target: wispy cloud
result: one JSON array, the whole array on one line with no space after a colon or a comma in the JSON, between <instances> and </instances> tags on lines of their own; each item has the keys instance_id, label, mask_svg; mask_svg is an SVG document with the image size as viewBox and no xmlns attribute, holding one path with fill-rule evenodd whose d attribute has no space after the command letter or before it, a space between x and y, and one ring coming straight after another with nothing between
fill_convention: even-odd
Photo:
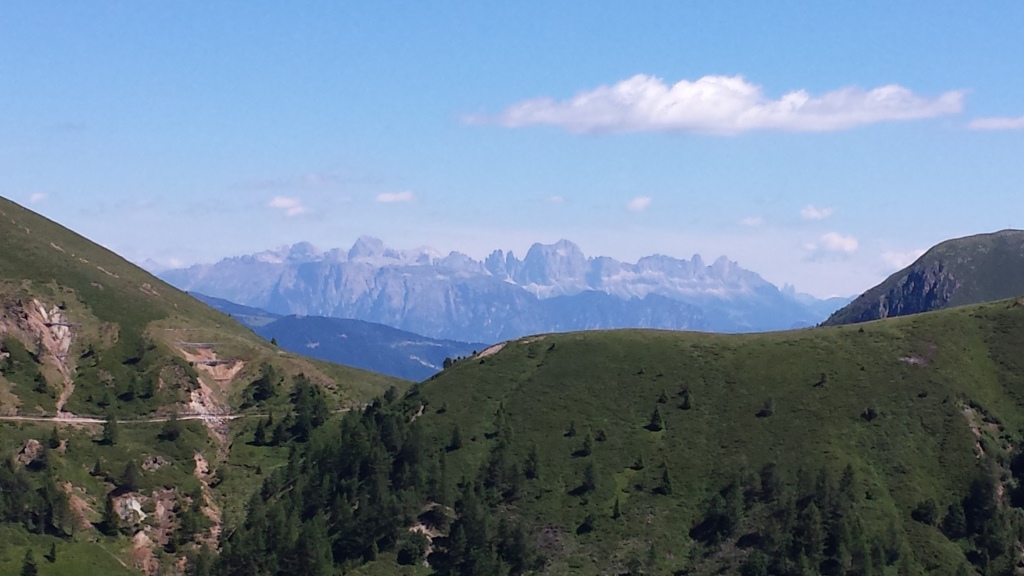
<instances>
[{"instance_id":1,"label":"wispy cloud","mask_svg":"<svg viewBox=\"0 0 1024 576\"><path fill-rule=\"evenodd\" d=\"M47 199L49 195L46 193L33 193L29 198L29 204L37 204Z\"/></svg>"},{"instance_id":2,"label":"wispy cloud","mask_svg":"<svg viewBox=\"0 0 1024 576\"><path fill-rule=\"evenodd\" d=\"M841 234L837 232L830 232L823 235L815 242L811 242L804 245L804 247L809 253L806 258L808 261L817 261L848 257L854 253L859 248L859 242L854 236Z\"/></svg>"},{"instance_id":3,"label":"wispy cloud","mask_svg":"<svg viewBox=\"0 0 1024 576\"><path fill-rule=\"evenodd\" d=\"M383 203L399 203L412 202L416 199L412 191L403 191L402 192L390 193L381 193L376 196L376 201Z\"/></svg>"},{"instance_id":4,"label":"wispy cloud","mask_svg":"<svg viewBox=\"0 0 1024 576\"><path fill-rule=\"evenodd\" d=\"M829 232L821 237L818 244L819 249L831 252L851 253L857 250L858 246L858 241L855 237L834 232Z\"/></svg>"},{"instance_id":5,"label":"wispy cloud","mask_svg":"<svg viewBox=\"0 0 1024 576\"><path fill-rule=\"evenodd\" d=\"M801 210L800 214L803 219L808 220L822 220L828 218L834 213L834 209L829 207L823 208L819 208L812 205L809 205Z\"/></svg>"},{"instance_id":6,"label":"wispy cloud","mask_svg":"<svg viewBox=\"0 0 1024 576\"><path fill-rule=\"evenodd\" d=\"M689 132L730 135L756 130L803 132L836 131L879 122L920 119L960 113L963 107L964 91L950 91L933 98L916 95L909 89L893 84L866 91L857 87L845 87L815 97L804 90L792 91L775 100L766 97L761 86L748 82L741 76L705 76L693 81L683 80L671 85L656 77L640 74L609 86L601 86L565 100L542 97L518 102L494 117L467 117L469 123L494 123L507 127L535 125L553 125L575 133L628 132Z\"/></svg>"},{"instance_id":7,"label":"wispy cloud","mask_svg":"<svg viewBox=\"0 0 1024 576\"><path fill-rule=\"evenodd\" d=\"M759 216L753 216L744 218L739 222L743 225L750 227L755 227L760 226L764 224L764 219Z\"/></svg>"},{"instance_id":8,"label":"wispy cloud","mask_svg":"<svg viewBox=\"0 0 1024 576\"><path fill-rule=\"evenodd\" d=\"M556 204L560 204L565 202L565 198L560 195L554 195L547 198L546 199L547 202Z\"/></svg>"},{"instance_id":9,"label":"wispy cloud","mask_svg":"<svg viewBox=\"0 0 1024 576\"><path fill-rule=\"evenodd\" d=\"M904 268L912 263L925 253L925 250L918 249L904 252L896 251L886 251L881 254L881 258L887 268L891 270L896 270Z\"/></svg>"},{"instance_id":10,"label":"wispy cloud","mask_svg":"<svg viewBox=\"0 0 1024 576\"><path fill-rule=\"evenodd\" d=\"M305 213L307 210L299 198L291 197L275 196L267 205L268 207L280 210L290 217L299 215Z\"/></svg>"},{"instance_id":11,"label":"wispy cloud","mask_svg":"<svg viewBox=\"0 0 1024 576\"><path fill-rule=\"evenodd\" d=\"M634 198L628 202L626 206L627 210L634 212L640 212L646 209L652 201L652 198L648 196L640 196Z\"/></svg>"},{"instance_id":12,"label":"wispy cloud","mask_svg":"<svg viewBox=\"0 0 1024 576\"><path fill-rule=\"evenodd\" d=\"M1019 117L991 117L977 118L973 120L968 124L968 128L974 130L992 131L1011 130L1024 130L1024 116Z\"/></svg>"},{"instance_id":13,"label":"wispy cloud","mask_svg":"<svg viewBox=\"0 0 1024 576\"><path fill-rule=\"evenodd\" d=\"M279 191L292 190L315 190L327 188L337 188L342 182L341 177L335 174L311 172L288 177L245 181L237 184L235 188L246 190L275 190Z\"/></svg>"}]
</instances>

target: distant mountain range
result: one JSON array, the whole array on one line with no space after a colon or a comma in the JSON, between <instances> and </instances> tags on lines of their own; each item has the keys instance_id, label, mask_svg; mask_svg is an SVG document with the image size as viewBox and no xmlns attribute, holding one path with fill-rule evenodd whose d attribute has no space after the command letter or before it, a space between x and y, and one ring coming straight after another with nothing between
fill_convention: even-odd
<instances>
[{"instance_id":1,"label":"distant mountain range","mask_svg":"<svg viewBox=\"0 0 1024 576\"><path fill-rule=\"evenodd\" d=\"M425 380L442 369L446 358L466 357L486 348L487 344L434 339L374 323L359 320L296 315L282 316L198 293L191 294L199 300L247 325L266 340L274 340L283 349L315 358L415 381Z\"/></svg>"},{"instance_id":2,"label":"distant mountain range","mask_svg":"<svg viewBox=\"0 0 1024 576\"><path fill-rule=\"evenodd\" d=\"M909 315L951 307L1024 296L1024 230L1004 230L996 233L975 235L947 241L936 245L908 267L894 274L835 313L825 322L829 325L851 324L889 317Z\"/></svg>"},{"instance_id":3,"label":"distant mountain range","mask_svg":"<svg viewBox=\"0 0 1024 576\"><path fill-rule=\"evenodd\" d=\"M431 249L394 250L376 238L362 237L349 250L335 249L323 252L308 243L160 273L161 278L182 289L205 294L276 313L358 319L383 324L430 337L462 341L495 342L533 333L633 327L730 332L766 331L815 325L848 299L821 300L778 287L722 256L708 266L698 254L687 261L657 254L629 264L607 257L587 258L577 245L564 239L552 245L534 244L522 260L498 249L481 262L455 251L445 256Z\"/></svg>"}]
</instances>

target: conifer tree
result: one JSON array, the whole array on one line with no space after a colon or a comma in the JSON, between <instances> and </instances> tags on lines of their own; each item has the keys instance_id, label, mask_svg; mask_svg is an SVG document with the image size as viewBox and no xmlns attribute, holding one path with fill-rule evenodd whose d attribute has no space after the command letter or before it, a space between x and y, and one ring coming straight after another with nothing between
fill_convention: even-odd
<instances>
[{"instance_id":1,"label":"conifer tree","mask_svg":"<svg viewBox=\"0 0 1024 576\"><path fill-rule=\"evenodd\" d=\"M589 431L585 436L579 453L583 456L591 456L593 449L593 439Z\"/></svg>"},{"instance_id":2,"label":"conifer tree","mask_svg":"<svg viewBox=\"0 0 1024 576\"><path fill-rule=\"evenodd\" d=\"M959 539L967 536L967 522L963 507L959 502L949 505L947 513L942 524L942 531L949 539Z\"/></svg>"},{"instance_id":3,"label":"conifer tree","mask_svg":"<svg viewBox=\"0 0 1024 576\"><path fill-rule=\"evenodd\" d=\"M279 420L273 429L271 441L271 445L278 446L286 443L290 438L288 430L288 417Z\"/></svg>"},{"instance_id":4,"label":"conifer tree","mask_svg":"<svg viewBox=\"0 0 1024 576\"><path fill-rule=\"evenodd\" d=\"M333 560L330 541L327 536L328 528L323 514L317 514L313 519L304 523L298 541L297 560L298 568L297 573L310 576L330 576L333 572Z\"/></svg>"},{"instance_id":5,"label":"conifer tree","mask_svg":"<svg viewBox=\"0 0 1024 576\"><path fill-rule=\"evenodd\" d=\"M644 470L645 465L645 460L644 462L643 452L639 452L631 468L636 471Z\"/></svg>"},{"instance_id":6,"label":"conifer tree","mask_svg":"<svg viewBox=\"0 0 1024 576\"><path fill-rule=\"evenodd\" d=\"M108 445L116 445L119 440L119 427L116 418L111 417L106 420L104 424L101 440L102 443Z\"/></svg>"},{"instance_id":7,"label":"conifer tree","mask_svg":"<svg viewBox=\"0 0 1024 576\"><path fill-rule=\"evenodd\" d=\"M667 495L671 495L673 491L673 487L671 478L669 470L667 465L663 465L663 468L661 481L661 485L659 489L662 494Z\"/></svg>"},{"instance_id":8,"label":"conifer tree","mask_svg":"<svg viewBox=\"0 0 1024 576\"><path fill-rule=\"evenodd\" d=\"M102 521L103 532L109 536L115 536L119 533L121 526L121 519L116 509L116 503L112 495L108 494L106 499Z\"/></svg>"},{"instance_id":9,"label":"conifer tree","mask_svg":"<svg viewBox=\"0 0 1024 576\"><path fill-rule=\"evenodd\" d=\"M498 551L500 556L508 566L510 575L519 575L527 572L533 562L534 553L529 543L530 539L523 525L517 522L510 527L503 521L499 531L499 540Z\"/></svg>"},{"instance_id":10,"label":"conifer tree","mask_svg":"<svg viewBox=\"0 0 1024 576\"><path fill-rule=\"evenodd\" d=\"M38 567L32 550L28 549L24 557L20 574L23 576L38 576Z\"/></svg>"},{"instance_id":11,"label":"conifer tree","mask_svg":"<svg viewBox=\"0 0 1024 576\"><path fill-rule=\"evenodd\" d=\"M539 459L536 443L531 443L530 449L527 455L524 467L525 476L529 479L538 479L540 476L540 470Z\"/></svg>"},{"instance_id":12,"label":"conifer tree","mask_svg":"<svg viewBox=\"0 0 1024 576\"><path fill-rule=\"evenodd\" d=\"M583 476L582 488L584 492L592 492L596 490L597 484L597 475L594 463L589 461L584 469Z\"/></svg>"},{"instance_id":13,"label":"conifer tree","mask_svg":"<svg viewBox=\"0 0 1024 576\"><path fill-rule=\"evenodd\" d=\"M130 492L134 492L139 489L140 477L139 466L133 461L129 461L126 465L119 479L118 486Z\"/></svg>"},{"instance_id":14,"label":"conifer tree","mask_svg":"<svg viewBox=\"0 0 1024 576\"><path fill-rule=\"evenodd\" d=\"M460 429L457 424L453 426L449 442L447 446L447 451L453 451L457 450L461 448L463 443Z\"/></svg>"},{"instance_id":15,"label":"conifer tree","mask_svg":"<svg viewBox=\"0 0 1024 576\"><path fill-rule=\"evenodd\" d=\"M663 420L660 411L656 406L651 415L650 420L646 428L653 432L657 432L663 430L664 426Z\"/></svg>"},{"instance_id":16,"label":"conifer tree","mask_svg":"<svg viewBox=\"0 0 1024 576\"><path fill-rule=\"evenodd\" d=\"M176 442L183 432L183 425L179 419L177 414L175 411L163 425L159 434L158 438L163 441L172 442Z\"/></svg>"},{"instance_id":17,"label":"conifer tree","mask_svg":"<svg viewBox=\"0 0 1024 576\"><path fill-rule=\"evenodd\" d=\"M253 444L256 446L264 446L266 443L266 426L263 420L260 419L255 430Z\"/></svg>"},{"instance_id":18,"label":"conifer tree","mask_svg":"<svg viewBox=\"0 0 1024 576\"><path fill-rule=\"evenodd\" d=\"M211 576L213 573L213 561L210 556L210 552L206 546L201 545L198 553L189 559L186 571L186 576Z\"/></svg>"}]
</instances>

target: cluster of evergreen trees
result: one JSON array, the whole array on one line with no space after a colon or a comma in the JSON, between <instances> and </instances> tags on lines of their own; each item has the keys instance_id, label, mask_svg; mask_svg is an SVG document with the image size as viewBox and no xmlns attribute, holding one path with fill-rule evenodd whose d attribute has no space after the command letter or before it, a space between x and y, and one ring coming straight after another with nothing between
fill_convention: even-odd
<instances>
[{"instance_id":1,"label":"cluster of evergreen trees","mask_svg":"<svg viewBox=\"0 0 1024 576\"><path fill-rule=\"evenodd\" d=\"M747 474L730 483L711 498L703 516L690 532L692 538L703 544L709 557L728 543L748 551L740 572L745 576L778 575L782 576L876 574L889 573L916 574L921 572L920 560L914 557L906 532L895 516L885 518L878 510L870 517L865 517L865 492L852 466L847 466L838 474L826 466L815 474L805 469L798 470L795 481L785 481L776 465L770 463L755 474ZM951 540L961 541L968 559L982 575L1006 575L1014 573L1014 546L1020 527L1009 510L999 505L998 481L993 472L980 473L963 499L950 505L943 517L934 501L921 502L912 512L913 520L935 527ZM965 565L950 573L971 573Z\"/></svg>"},{"instance_id":2,"label":"cluster of evergreen trees","mask_svg":"<svg viewBox=\"0 0 1024 576\"><path fill-rule=\"evenodd\" d=\"M305 376L301 374L294 378L293 391L291 395L291 409L277 420L272 413L266 420L259 421L254 435L253 444L259 446L282 446L292 441L307 442L313 430L323 425L330 416L328 404L323 390L308 380ZM250 391L254 388L258 391L264 377L250 385ZM271 397L258 392L253 397L260 399L266 399Z\"/></svg>"},{"instance_id":3,"label":"cluster of evergreen trees","mask_svg":"<svg viewBox=\"0 0 1024 576\"><path fill-rule=\"evenodd\" d=\"M13 459L5 459L0 465L0 522L17 524L34 533L65 536L74 526L67 496L61 488L46 463L46 447L42 447L40 455L30 467L21 467Z\"/></svg>"},{"instance_id":4,"label":"cluster of evergreen trees","mask_svg":"<svg viewBox=\"0 0 1024 576\"><path fill-rule=\"evenodd\" d=\"M496 416L493 449L476 478L461 481L457 498L450 494L453 484L447 479L446 450L431 450L413 415L426 403L415 391L400 402L392 392L361 411L346 414L338 425L326 426L315 418L309 435L294 434L287 465L272 473L248 503L244 522L224 536L221 556L210 568L210 573L220 576L305 574L313 576L332 573L335 566L351 567L376 558L383 551L394 551L402 563L414 564L429 561L438 574L521 574L538 562L523 526L508 518L494 519L493 506L515 499L526 476L522 465L511 457L509 449L512 431L500 409ZM432 555L426 557L429 543L421 531L434 532ZM300 402L296 402L294 422L304 421ZM295 397L302 398L302 387L297 384ZM420 523L423 531L409 530Z\"/></svg>"},{"instance_id":5,"label":"cluster of evergreen trees","mask_svg":"<svg viewBox=\"0 0 1024 576\"><path fill-rule=\"evenodd\" d=\"M1020 510L1022 503L1013 493L1010 499L1011 507L1000 506L1000 481L994 465L985 468L971 484L967 495L961 500L949 505L939 527L950 540L961 540L967 552L967 558L986 575L1014 574L1018 560L1016 549L1019 536L1024 528L1022 524ZM940 521L936 513L938 508L933 502L927 501L918 505L913 512L914 519L922 523L931 524ZM1016 461L1024 465L1024 454L1018 454ZM1019 475L1021 471L1015 464L1014 474Z\"/></svg>"},{"instance_id":6,"label":"cluster of evergreen trees","mask_svg":"<svg viewBox=\"0 0 1024 576\"><path fill-rule=\"evenodd\" d=\"M295 433L287 465L271 474L248 503L245 521L224 539L221 557L214 568L215 573L227 575L328 574L335 564L356 564L375 557L380 550L395 549L403 529L418 512L427 488L422 442L403 413L378 401L359 413L348 413L337 428L310 436ZM310 433L323 424L317 418L309 418ZM295 422L306 421L297 404Z\"/></svg>"},{"instance_id":7,"label":"cluster of evergreen trees","mask_svg":"<svg viewBox=\"0 0 1024 576\"><path fill-rule=\"evenodd\" d=\"M743 567L743 574L750 576L772 574L800 576L807 574L843 575L880 573L901 559L908 565L912 559L903 548L903 536L890 521L881 532L872 529L877 523L866 524L857 509L863 493L852 467L848 466L838 475L829 468L821 468L816 475L805 469L798 470L795 485L783 484L775 466L769 465L760 471L728 486L712 500L703 524L696 530L705 529L710 541L734 536L741 525L749 524L751 518L758 519L744 536L745 543L754 548Z\"/></svg>"}]
</instances>

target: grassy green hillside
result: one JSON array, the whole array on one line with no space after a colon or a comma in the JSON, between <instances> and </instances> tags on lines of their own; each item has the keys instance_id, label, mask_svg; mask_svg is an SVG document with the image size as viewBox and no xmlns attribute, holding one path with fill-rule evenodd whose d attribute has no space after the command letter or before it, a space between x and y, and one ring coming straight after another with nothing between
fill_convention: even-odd
<instances>
[{"instance_id":1,"label":"grassy green hillside","mask_svg":"<svg viewBox=\"0 0 1024 576\"><path fill-rule=\"evenodd\" d=\"M227 517L238 512L265 473L287 462L288 443L302 439L331 412L360 405L392 387L403 389L409 384L390 377L285 353L231 319L159 280L107 250L26 209L0 197L0 401L0 528L6 535L0 548L0 574L20 570L27 549L34 550L40 574L145 572L156 574L215 541ZM271 418L266 440L255 444L245 436ZM59 552L54 561L43 558L53 544Z\"/></svg>"},{"instance_id":2,"label":"grassy green hillside","mask_svg":"<svg viewBox=\"0 0 1024 576\"><path fill-rule=\"evenodd\" d=\"M494 354L464 360L395 401L381 403L323 429L298 462L267 480L260 499L250 504L247 526L227 541L222 575L254 553L265 565L287 564L306 548L251 547L283 537L256 518L275 517L302 527L306 542L321 542L320 557L363 574L429 573L664 574L1013 574L1020 559L1024 463L1018 450L1024 428L1024 301L1001 302L854 326L737 336L645 331L594 332L538 336L510 342ZM286 508L274 500L280 486L295 486ZM429 548L408 527L417 525L432 536ZM430 569L416 565L429 552ZM326 509L310 503L335 502Z\"/></svg>"},{"instance_id":3,"label":"grassy green hillside","mask_svg":"<svg viewBox=\"0 0 1024 576\"><path fill-rule=\"evenodd\" d=\"M857 325L740 336L630 330L534 336L513 341L466 359L404 393L398 381L283 354L250 332L96 246L6 201L0 203L1 262L0 449L0 573L20 570L30 549L39 573L173 573L184 564L191 573L209 575L623 574L1016 574L1022 557L1024 475L1024 300L1009 300ZM364 408L359 402L389 389Z\"/></svg>"},{"instance_id":4,"label":"grassy green hillside","mask_svg":"<svg viewBox=\"0 0 1024 576\"><path fill-rule=\"evenodd\" d=\"M823 467L838 475L849 464L857 475L857 508L866 526L886 530L891 522L909 546L914 565L924 568L954 568L963 561L962 544L946 539L937 528L909 519L916 505L932 499L942 511L963 498L972 481L987 466L994 466L1009 495L1017 481L1006 472L1024 428L1024 309L1018 301L851 327L744 336L629 331L552 335L513 342L491 357L461 363L422 388L433 406L446 405L444 413L430 412L421 419L433 445L444 446L456 425L467 442L447 459L455 477L473 476L493 448L494 414L501 406L513 431L512 459L525 459L534 445L539 456L540 480L529 482L511 509L534 525L555 527L561 541L548 552L552 572L603 573L608 565L622 566L654 545L657 572L690 567L709 574L746 556L738 550L712 552L694 544L689 534L717 492L772 463L793 483L800 468L816 473ZM596 488L584 496L574 495L589 465L596 471ZM582 536L575 533L589 515L595 519L595 530ZM664 423L661 431L645 429L656 409ZM671 480L671 495L658 494L665 469ZM760 523L755 512L746 529L756 531ZM622 517L611 518L617 500ZM593 452L582 455L589 436ZM636 471L635 461L642 457L645 467Z\"/></svg>"},{"instance_id":5,"label":"grassy green hillside","mask_svg":"<svg viewBox=\"0 0 1024 576\"><path fill-rule=\"evenodd\" d=\"M834 314L826 321L825 325L841 325L932 311L949 307L980 303L1024 295L1024 230L1004 230L996 233L976 235L947 241L932 248L911 265L889 277L886 281L868 291Z\"/></svg>"},{"instance_id":6,"label":"grassy green hillside","mask_svg":"<svg viewBox=\"0 0 1024 576\"><path fill-rule=\"evenodd\" d=\"M0 200L0 299L3 305L0 332L6 340L19 340L28 351L41 357L39 362L52 402L33 394L31 389L16 393L0 379L0 412L11 412L14 405L23 413L53 414L63 384L54 355L40 349L40 343L58 339L37 329L46 322L35 310L55 311L71 327L70 349L64 353L69 372L96 367L94 378L74 383L77 391L68 399L71 412L102 413L106 407L97 405L104 393L93 386L96 380L130 380L140 363L148 376L160 376L158 369L181 364L173 360L225 361L220 370L237 370L229 380L211 368L205 376L219 383L210 387L214 402L226 409L240 404L239 387L248 378L256 379L261 363L270 362L288 374L303 373L332 389L338 401L361 401L397 382L392 378L283 353L231 319L188 296L107 250L58 225L1 197ZM159 402L139 402L115 407L124 413L147 414L162 407ZM188 370L165 376L186 379ZM126 392L115 388L108 391L115 396ZM35 379L36 375L28 368L25 377ZM215 344L206 348L184 343Z\"/></svg>"}]
</instances>

